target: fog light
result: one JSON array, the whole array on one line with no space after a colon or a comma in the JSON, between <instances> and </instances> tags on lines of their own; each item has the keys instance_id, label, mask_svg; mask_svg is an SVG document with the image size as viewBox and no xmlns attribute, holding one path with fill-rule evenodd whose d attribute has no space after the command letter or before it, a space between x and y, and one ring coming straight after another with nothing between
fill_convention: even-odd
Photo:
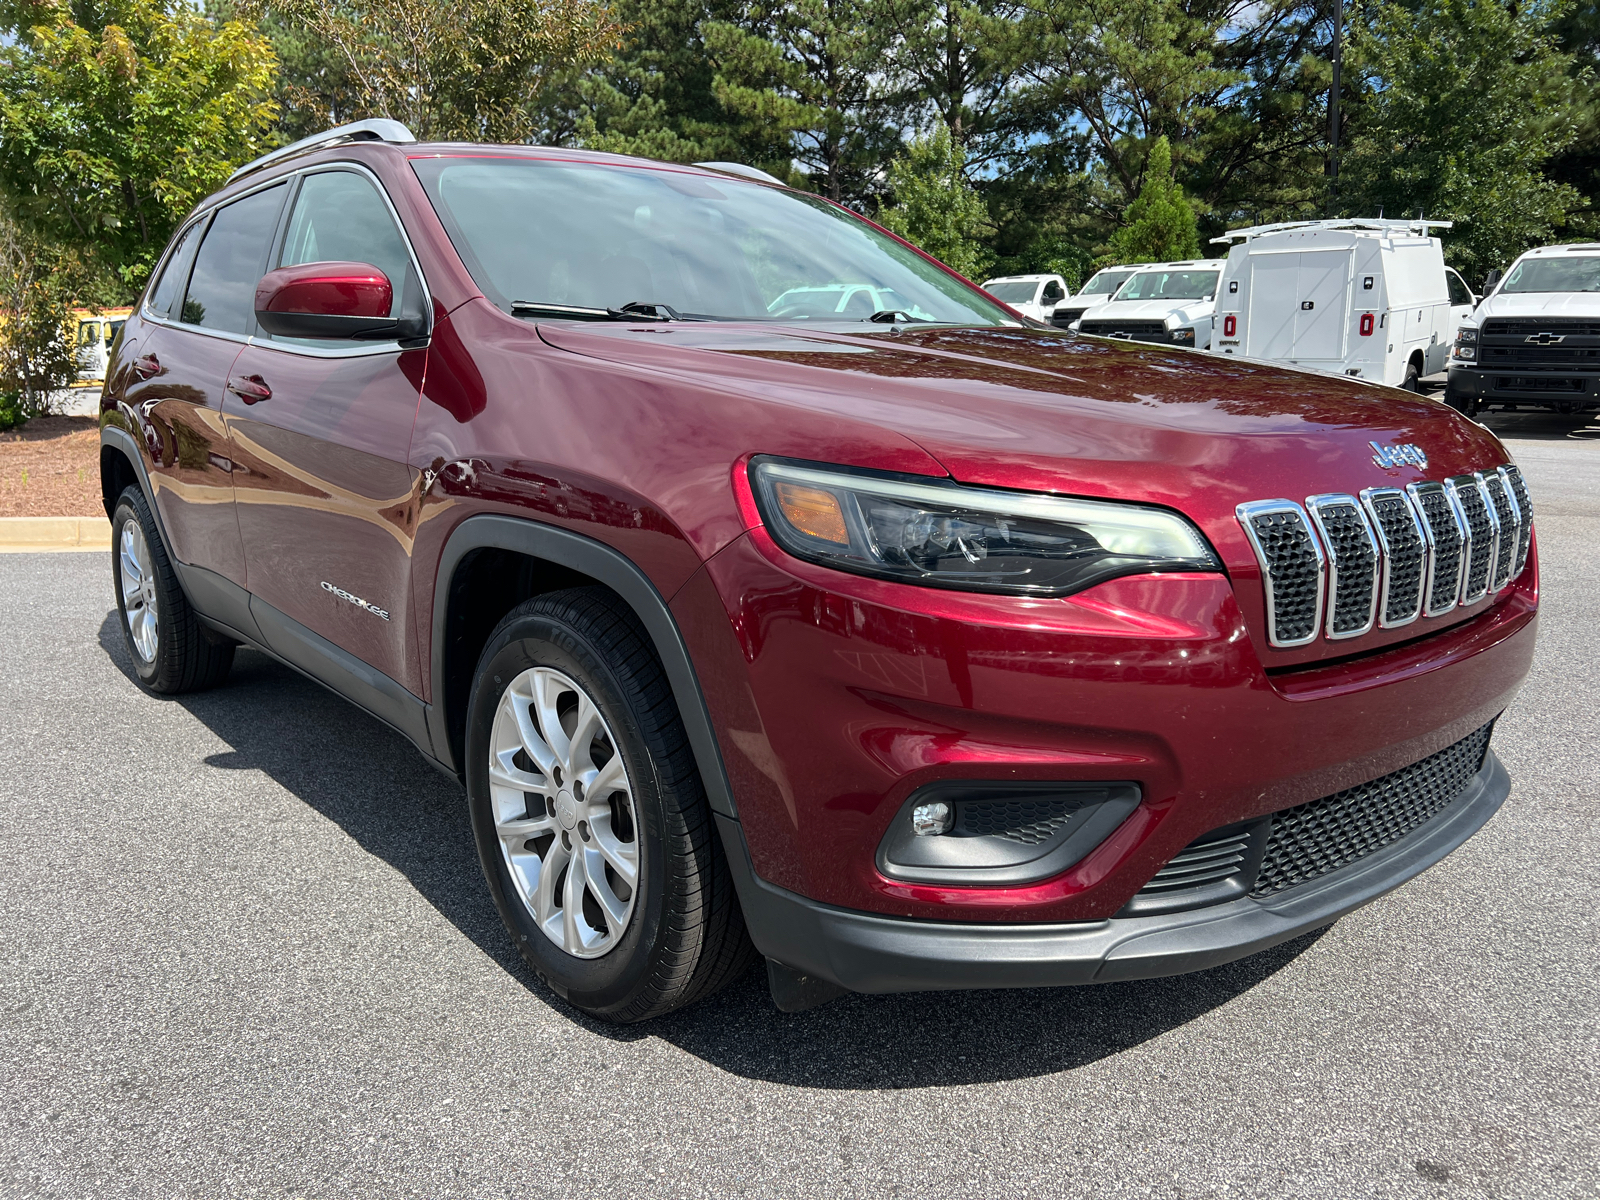
<instances>
[{"instance_id":1,"label":"fog light","mask_svg":"<svg viewBox=\"0 0 1600 1200\"><path fill-rule=\"evenodd\" d=\"M954 816L952 806L943 800L915 806L912 811L912 823L915 834L919 836L935 836L945 834L952 828Z\"/></svg>"}]
</instances>

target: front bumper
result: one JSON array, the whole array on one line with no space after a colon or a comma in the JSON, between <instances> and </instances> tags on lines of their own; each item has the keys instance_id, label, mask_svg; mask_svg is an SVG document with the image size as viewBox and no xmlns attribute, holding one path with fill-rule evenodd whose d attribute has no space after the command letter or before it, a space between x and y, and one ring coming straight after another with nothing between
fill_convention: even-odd
<instances>
[{"instance_id":1,"label":"front bumper","mask_svg":"<svg viewBox=\"0 0 1600 1200\"><path fill-rule=\"evenodd\" d=\"M1448 388L1456 395L1477 398L1488 404L1501 402L1529 405L1600 407L1600 375L1545 369L1534 371L1485 370L1452 362L1448 369Z\"/></svg>"},{"instance_id":2,"label":"front bumper","mask_svg":"<svg viewBox=\"0 0 1600 1200\"><path fill-rule=\"evenodd\" d=\"M1061 986L1158 977L1205 969L1243 958L1328 924L1387 893L1446 857L1490 819L1509 795L1509 776L1491 750L1482 768L1447 809L1400 840L1348 866L1259 902L1249 897L1184 912L1049 925L958 924L889 917L822 905L756 877L737 822L717 817L752 939L764 955L801 973L853 991L872 993L973 988Z\"/></svg>"}]
</instances>

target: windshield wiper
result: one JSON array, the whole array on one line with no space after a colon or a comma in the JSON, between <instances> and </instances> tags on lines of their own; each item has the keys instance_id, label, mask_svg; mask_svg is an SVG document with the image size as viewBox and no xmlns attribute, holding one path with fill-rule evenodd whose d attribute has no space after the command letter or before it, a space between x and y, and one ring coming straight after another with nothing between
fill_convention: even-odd
<instances>
[{"instance_id":1,"label":"windshield wiper","mask_svg":"<svg viewBox=\"0 0 1600 1200\"><path fill-rule=\"evenodd\" d=\"M874 312L866 319L871 322L887 324L900 323L932 323L932 318L917 318L905 310L879 310Z\"/></svg>"},{"instance_id":2,"label":"windshield wiper","mask_svg":"<svg viewBox=\"0 0 1600 1200\"><path fill-rule=\"evenodd\" d=\"M640 321L702 321L717 319L706 315L682 313L668 305L656 302L629 302L616 308L599 308L558 303L514 300L509 304L513 315L546 315L551 317L583 320Z\"/></svg>"}]
</instances>

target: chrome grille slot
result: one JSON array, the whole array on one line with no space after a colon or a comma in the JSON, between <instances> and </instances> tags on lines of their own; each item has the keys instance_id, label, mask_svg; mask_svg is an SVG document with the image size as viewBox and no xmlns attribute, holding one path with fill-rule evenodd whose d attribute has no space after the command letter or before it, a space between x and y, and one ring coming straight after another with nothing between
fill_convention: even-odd
<instances>
[{"instance_id":1,"label":"chrome grille slot","mask_svg":"<svg viewBox=\"0 0 1600 1200\"><path fill-rule=\"evenodd\" d=\"M1371 518L1381 546L1382 560L1379 608L1379 625L1384 628L1398 627L1415 620L1422 611L1423 586L1428 564L1427 544L1421 524L1404 491L1397 488L1364 489L1360 497Z\"/></svg>"},{"instance_id":2,"label":"chrome grille slot","mask_svg":"<svg viewBox=\"0 0 1600 1200\"><path fill-rule=\"evenodd\" d=\"M1378 543L1357 499L1352 495L1326 494L1307 498L1306 508L1322 539L1327 555L1328 607L1326 617L1326 636L1332 640L1359 636L1370 631L1374 623L1378 596L1379 562Z\"/></svg>"},{"instance_id":3,"label":"chrome grille slot","mask_svg":"<svg viewBox=\"0 0 1600 1200\"><path fill-rule=\"evenodd\" d=\"M1496 517L1475 474L1453 477L1444 481L1460 508L1468 530L1467 563L1464 575L1461 603L1466 606L1482 599L1487 593L1497 552L1498 530Z\"/></svg>"},{"instance_id":4,"label":"chrome grille slot","mask_svg":"<svg viewBox=\"0 0 1600 1200\"><path fill-rule=\"evenodd\" d=\"M1491 577L1491 589L1497 593L1508 584L1514 573L1513 565L1520 536L1520 517L1515 500L1503 477L1497 472L1478 472L1478 478L1491 504L1500 527L1497 555Z\"/></svg>"},{"instance_id":5,"label":"chrome grille slot","mask_svg":"<svg viewBox=\"0 0 1600 1200\"><path fill-rule=\"evenodd\" d=\"M1282 499L1240 504L1236 511L1261 567L1265 593L1268 642L1275 647L1288 648L1311 643L1319 632L1325 585L1324 559L1321 547L1313 535L1303 509L1295 502Z\"/></svg>"},{"instance_id":6,"label":"chrome grille slot","mask_svg":"<svg viewBox=\"0 0 1600 1200\"><path fill-rule=\"evenodd\" d=\"M1520 576L1525 567L1531 542L1532 526L1531 499L1520 469L1514 465L1508 465L1500 468L1499 473L1505 480L1517 504L1521 519L1518 535L1515 561L1513 567L1513 578Z\"/></svg>"},{"instance_id":7,"label":"chrome grille slot","mask_svg":"<svg viewBox=\"0 0 1600 1200\"><path fill-rule=\"evenodd\" d=\"M1425 582L1425 615L1430 617L1443 614L1456 606L1460 597L1467 536L1466 524L1450 492L1441 483L1429 481L1409 485L1406 489L1416 510L1422 518L1423 528L1429 544L1429 568Z\"/></svg>"}]
</instances>

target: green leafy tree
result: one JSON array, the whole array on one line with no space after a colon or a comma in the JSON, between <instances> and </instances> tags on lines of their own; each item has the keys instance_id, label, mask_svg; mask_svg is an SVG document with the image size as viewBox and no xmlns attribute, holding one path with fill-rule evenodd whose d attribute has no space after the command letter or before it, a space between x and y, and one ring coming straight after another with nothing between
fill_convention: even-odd
<instances>
[{"instance_id":1,"label":"green leafy tree","mask_svg":"<svg viewBox=\"0 0 1600 1200\"><path fill-rule=\"evenodd\" d=\"M278 25L283 35L308 34L311 45L331 52L329 82L337 82L347 118L386 117L404 122L420 139L524 142L538 134L541 95L573 70L603 62L619 45L623 28L610 7L598 0L333 0L249 0L240 7Z\"/></svg>"},{"instance_id":2,"label":"green leafy tree","mask_svg":"<svg viewBox=\"0 0 1600 1200\"><path fill-rule=\"evenodd\" d=\"M75 248L116 275L128 291L138 290L180 216L223 182L236 165L264 151L276 109L270 98L274 67L272 52L260 33L237 21L216 24L178 0L102 0L69 6L52 0L0 4L0 29L15 40L0 50L0 190L20 224L49 241Z\"/></svg>"},{"instance_id":3,"label":"green leafy tree","mask_svg":"<svg viewBox=\"0 0 1600 1200\"><path fill-rule=\"evenodd\" d=\"M941 123L930 136L913 139L907 154L889 168L889 185L895 202L879 211L879 222L966 277L981 279L989 257L981 242L989 216L984 203L965 177L963 152Z\"/></svg>"},{"instance_id":4,"label":"green leafy tree","mask_svg":"<svg viewBox=\"0 0 1600 1200\"><path fill-rule=\"evenodd\" d=\"M72 309L86 282L82 263L76 256L55 246L40 243L6 215L0 213L0 430L8 429L46 411L50 393L70 385L76 374L75 349L70 337Z\"/></svg>"},{"instance_id":5,"label":"green leafy tree","mask_svg":"<svg viewBox=\"0 0 1600 1200\"><path fill-rule=\"evenodd\" d=\"M1447 257L1467 274L1478 274L1504 264L1528 246L1553 240L1583 202L1575 189L1544 176L1543 165L1576 137L1567 64L1546 31L1556 9L1537 1L1514 8L1483 0L1423 0L1412 7L1372 0L1356 11L1350 34L1361 94L1348 153L1342 157L1340 207L1350 215L1428 215L1458 222L1446 239Z\"/></svg>"},{"instance_id":6,"label":"green leafy tree","mask_svg":"<svg viewBox=\"0 0 1600 1200\"><path fill-rule=\"evenodd\" d=\"M1104 263L1158 262L1198 258L1199 248L1196 217L1179 184L1173 179L1171 153L1167 138L1162 136L1152 145L1143 173L1143 183L1138 196L1126 211L1126 222L1111 235Z\"/></svg>"}]
</instances>

